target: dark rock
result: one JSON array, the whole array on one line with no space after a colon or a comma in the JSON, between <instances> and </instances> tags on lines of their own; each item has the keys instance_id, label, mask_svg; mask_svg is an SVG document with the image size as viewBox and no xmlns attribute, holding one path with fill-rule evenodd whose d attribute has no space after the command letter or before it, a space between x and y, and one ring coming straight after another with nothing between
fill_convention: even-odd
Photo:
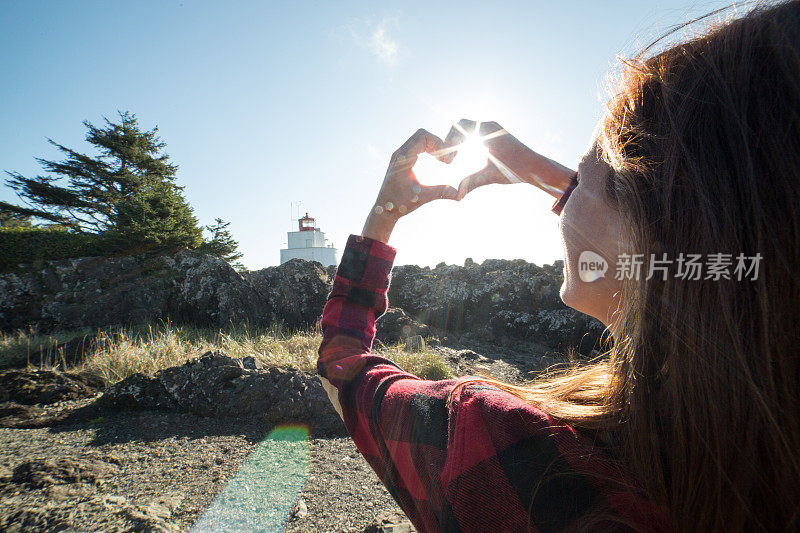
<instances>
[{"instance_id":1,"label":"dark rock","mask_svg":"<svg viewBox=\"0 0 800 533\"><path fill-rule=\"evenodd\" d=\"M100 416L99 410L92 400L88 399L79 403L67 402L61 402L43 407L19 404L14 402L7 402L0 404L0 427L4 427L24 429L50 427L63 424L86 424Z\"/></svg>"},{"instance_id":2,"label":"dark rock","mask_svg":"<svg viewBox=\"0 0 800 533\"><path fill-rule=\"evenodd\" d=\"M38 419L43 416L44 410L40 407L29 405L23 405L13 402L0 403L0 427L16 427L20 422L24 422Z\"/></svg>"},{"instance_id":3,"label":"dark rock","mask_svg":"<svg viewBox=\"0 0 800 533\"><path fill-rule=\"evenodd\" d=\"M168 392L161 381L140 373L135 373L107 389L98 400L98 404L102 407L109 407L121 409L139 409L172 410L179 408L177 404Z\"/></svg>"},{"instance_id":4,"label":"dark rock","mask_svg":"<svg viewBox=\"0 0 800 533\"><path fill-rule=\"evenodd\" d=\"M11 470L5 465L0 464L0 483L7 483L11 481L13 477L13 471Z\"/></svg>"},{"instance_id":5,"label":"dark rock","mask_svg":"<svg viewBox=\"0 0 800 533\"><path fill-rule=\"evenodd\" d=\"M26 405L43 404L50 404L58 401L73 400L93 396L103 389L105 384L102 380L79 374L48 371L5 370L0 372L0 402L13 402Z\"/></svg>"},{"instance_id":6,"label":"dark rock","mask_svg":"<svg viewBox=\"0 0 800 533\"><path fill-rule=\"evenodd\" d=\"M472 350L466 349L455 352L454 357L455 359L468 361L472 362L486 360L486 358Z\"/></svg>"},{"instance_id":7,"label":"dark rock","mask_svg":"<svg viewBox=\"0 0 800 533\"><path fill-rule=\"evenodd\" d=\"M202 356L188 361L182 366L164 369L151 378L139 374L130 377L108 388L98 402L101 407L178 410L216 418L251 418L274 424L292 422L308 424L316 434L342 434L345 428L317 377L298 370L271 368L246 368L246 360L234 359L220 352L208 352Z\"/></svg>"},{"instance_id":8,"label":"dark rock","mask_svg":"<svg viewBox=\"0 0 800 533\"><path fill-rule=\"evenodd\" d=\"M602 323L587 315L566 307L562 309L542 309L532 312L513 312L504 310L499 312L491 318L486 328L490 333L489 338L496 339L499 334L501 343L511 344L511 336L521 336L527 339L535 339L538 343L548 346L563 348L571 346L578 347L580 352L587 356L598 344L605 327Z\"/></svg>"},{"instance_id":9,"label":"dark rock","mask_svg":"<svg viewBox=\"0 0 800 533\"><path fill-rule=\"evenodd\" d=\"M458 339L467 332L471 338L510 346L520 340L534 341L552 350L564 350L576 346L582 354L588 354L598 343L604 327L599 321L564 305L559 296L559 290L563 280L563 261L557 261L552 265L539 266L522 260L487 260L480 264L466 262L464 267L441 263L432 269L411 265L398 266L393 269L388 298L393 305L401 308L413 319L426 324L439 332L443 343L451 342L443 339Z\"/></svg>"},{"instance_id":10,"label":"dark rock","mask_svg":"<svg viewBox=\"0 0 800 533\"><path fill-rule=\"evenodd\" d=\"M265 302L272 312L271 321L279 321L286 327L290 329L309 327L317 321L322 312L332 285L333 277L329 275L329 271L318 262L293 259L277 267L271 267L245 274L245 279Z\"/></svg>"},{"instance_id":11,"label":"dark rock","mask_svg":"<svg viewBox=\"0 0 800 533\"><path fill-rule=\"evenodd\" d=\"M431 335L430 329L427 325L419 323L407 314L404 310L397 307L390 307L376 320L376 339L385 345L401 342L415 335L419 335L426 337Z\"/></svg>"},{"instance_id":12,"label":"dark rock","mask_svg":"<svg viewBox=\"0 0 800 533\"><path fill-rule=\"evenodd\" d=\"M243 368L251 370L259 369L263 369L264 365L259 360L252 356L246 356L241 359Z\"/></svg>"},{"instance_id":13,"label":"dark rock","mask_svg":"<svg viewBox=\"0 0 800 533\"><path fill-rule=\"evenodd\" d=\"M335 265L330 265L326 267L324 267L328 278L330 279L332 284L335 277L336 273L338 267Z\"/></svg>"}]
</instances>

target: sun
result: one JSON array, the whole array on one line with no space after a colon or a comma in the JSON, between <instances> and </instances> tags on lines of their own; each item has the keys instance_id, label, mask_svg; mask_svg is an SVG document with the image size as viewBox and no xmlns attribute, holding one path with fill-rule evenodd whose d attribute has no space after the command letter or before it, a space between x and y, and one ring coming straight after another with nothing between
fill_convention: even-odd
<instances>
[{"instance_id":1,"label":"sun","mask_svg":"<svg viewBox=\"0 0 800 533\"><path fill-rule=\"evenodd\" d=\"M480 170L488 164L489 151L479 134L472 133L465 136L465 141L456 147L457 155L451 164L445 164L428 154L422 154L413 168L414 175L422 185L450 185L456 188L463 178Z\"/></svg>"}]
</instances>

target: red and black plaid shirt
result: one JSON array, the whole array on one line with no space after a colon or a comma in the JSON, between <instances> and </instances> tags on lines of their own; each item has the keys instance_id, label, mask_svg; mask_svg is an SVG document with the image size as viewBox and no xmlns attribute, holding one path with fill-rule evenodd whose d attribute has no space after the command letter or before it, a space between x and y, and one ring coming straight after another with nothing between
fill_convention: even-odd
<instances>
[{"instance_id":1,"label":"red and black plaid shirt","mask_svg":"<svg viewBox=\"0 0 800 533\"><path fill-rule=\"evenodd\" d=\"M587 518L595 516L594 530L622 529L607 521L610 516L637 529L650 531L667 529L656 508L635 495L610 489L609 480L622 480L620 472L608 456L577 431L512 395L487 384L470 384L459 388L448 408L446 398L458 380L427 381L401 370L396 364L370 352L376 331L375 321L388 307L387 291L396 249L380 241L352 235L348 239L321 321L324 333L317 364L318 372L337 388L345 424L357 447L419 531L556 531L585 527ZM604 512L607 519L599 518L598 512Z\"/></svg>"}]
</instances>

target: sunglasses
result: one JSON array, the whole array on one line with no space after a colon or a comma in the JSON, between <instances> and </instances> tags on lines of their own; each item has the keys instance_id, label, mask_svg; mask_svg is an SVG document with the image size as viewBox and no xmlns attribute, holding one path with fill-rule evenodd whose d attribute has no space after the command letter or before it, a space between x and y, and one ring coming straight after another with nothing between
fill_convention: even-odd
<instances>
[{"instance_id":1,"label":"sunglasses","mask_svg":"<svg viewBox=\"0 0 800 533\"><path fill-rule=\"evenodd\" d=\"M577 170L572 177L568 186L562 194L560 198L555 202L551 209L553 213L560 216L562 210L572 192L577 185L577 174Z\"/></svg>"}]
</instances>

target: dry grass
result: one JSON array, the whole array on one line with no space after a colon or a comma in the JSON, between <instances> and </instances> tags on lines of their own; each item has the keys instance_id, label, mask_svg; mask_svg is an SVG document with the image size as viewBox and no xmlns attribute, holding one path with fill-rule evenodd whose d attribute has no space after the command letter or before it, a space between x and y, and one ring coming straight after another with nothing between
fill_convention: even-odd
<instances>
[{"instance_id":1,"label":"dry grass","mask_svg":"<svg viewBox=\"0 0 800 533\"><path fill-rule=\"evenodd\" d=\"M404 370L425 379L436 380L448 379L455 376L444 362L441 355L427 348L423 351L413 352L405 351L402 345L394 345L375 352L394 362Z\"/></svg>"},{"instance_id":2,"label":"dry grass","mask_svg":"<svg viewBox=\"0 0 800 533\"><path fill-rule=\"evenodd\" d=\"M41 335L31 331L26 332L21 330L11 333L6 333L0 332L0 367L24 365L29 361L29 356L31 356L42 348L47 349L51 346L64 343L84 334L84 332L78 331L73 331L47 335Z\"/></svg>"},{"instance_id":3,"label":"dry grass","mask_svg":"<svg viewBox=\"0 0 800 533\"><path fill-rule=\"evenodd\" d=\"M266 365L298 369L314 373L316 369L317 351L322 339L320 331L288 332L277 326L263 330L251 330L244 328L231 328L220 330L170 324L163 324L156 326L105 330L98 334L96 347L90 352L81 366L71 370L85 371L113 384L136 372L152 374L164 368L179 365L210 350L219 350L234 358L252 355ZM53 335L38 335L33 332L18 332L11 334L0 334L0 363L30 360L27 355L86 334L83 330ZM401 346L389 346L376 352L394 361L403 369L427 379L443 379L451 376L449 369L440 356L430 350L419 352L404 352ZM63 363L56 354L40 366L47 368L64 368Z\"/></svg>"}]
</instances>

